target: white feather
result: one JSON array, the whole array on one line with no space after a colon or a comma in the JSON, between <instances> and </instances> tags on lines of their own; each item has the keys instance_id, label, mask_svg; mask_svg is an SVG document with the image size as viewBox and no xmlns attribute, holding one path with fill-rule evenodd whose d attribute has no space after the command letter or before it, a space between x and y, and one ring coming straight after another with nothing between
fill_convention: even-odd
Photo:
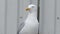
<instances>
[{"instance_id":1,"label":"white feather","mask_svg":"<svg viewBox=\"0 0 60 34\"><path fill-rule=\"evenodd\" d=\"M37 19L36 12L32 11L36 9L34 9L32 10L31 9L32 13L29 13L27 18L25 22L25 25L19 33L20 34L38 34L38 24L39 24ZM33 6L35 7L35 5L31 5L28 6L31 8Z\"/></svg>"},{"instance_id":2,"label":"white feather","mask_svg":"<svg viewBox=\"0 0 60 34\"><path fill-rule=\"evenodd\" d=\"M28 7L28 8L32 8L32 6L36 6L32 4L31 3Z\"/></svg>"}]
</instances>

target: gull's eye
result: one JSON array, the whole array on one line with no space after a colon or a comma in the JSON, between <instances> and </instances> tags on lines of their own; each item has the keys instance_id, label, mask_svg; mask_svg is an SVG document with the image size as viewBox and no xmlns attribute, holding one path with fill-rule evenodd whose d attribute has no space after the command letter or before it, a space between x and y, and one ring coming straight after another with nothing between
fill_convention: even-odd
<instances>
[{"instance_id":1,"label":"gull's eye","mask_svg":"<svg viewBox=\"0 0 60 34\"><path fill-rule=\"evenodd\" d=\"M31 7L34 8L34 6Z\"/></svg>"}]
</instances>

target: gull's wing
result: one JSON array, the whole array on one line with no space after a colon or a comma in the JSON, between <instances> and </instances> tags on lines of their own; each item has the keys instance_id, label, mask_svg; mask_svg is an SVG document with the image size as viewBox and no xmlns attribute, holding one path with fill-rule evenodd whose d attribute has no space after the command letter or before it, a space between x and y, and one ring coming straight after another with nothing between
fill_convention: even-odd
<instances>
[{"instance_id":1,"label":"gull's wing","mask_svg":"<svg viewBox=\"0 0 60 34\"><path fill-rule=\"evenodd\" d=\"M17 34L19 34L19 33L24 26L25 24L23 21L22 23L18 25L18 27Z\"/></svg>"}]
</instances>

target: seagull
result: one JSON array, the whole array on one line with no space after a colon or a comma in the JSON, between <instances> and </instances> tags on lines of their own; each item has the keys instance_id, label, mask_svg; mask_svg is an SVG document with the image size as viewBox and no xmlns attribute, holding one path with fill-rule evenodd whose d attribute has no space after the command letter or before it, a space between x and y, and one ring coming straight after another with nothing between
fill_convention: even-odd
<instances>
[{"instance_id":1,"label":"seagull","mask_svg":"<svg viewBox=\"0 0 60 34\"><path fill-rule=\"evenodd\" d=\"M38 34L38 26L39 24L37 18L37 6L33 4L31 4L29 5L28 6L26 9L26 11L28 11L29 12L27 17L24 23L26 24L24 26L19 33L20 34Z\"/></svg>"}]
</instances>

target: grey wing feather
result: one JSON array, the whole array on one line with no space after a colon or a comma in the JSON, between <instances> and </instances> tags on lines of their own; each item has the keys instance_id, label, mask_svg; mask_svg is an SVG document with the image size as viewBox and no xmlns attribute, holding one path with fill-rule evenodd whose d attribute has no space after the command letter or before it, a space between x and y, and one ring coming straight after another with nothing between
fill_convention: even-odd
<instances>
[{"instance_id":1,"label":"grey wing feather","mask_svg":"<svg viewBox=\"0 0 60 34\"><path fill-rule=\"evenodd\" d=\"M19 34L19 33L24 26L26 24L24 22L18 25L17 34Z\"/></svg>"}]
</instances>

